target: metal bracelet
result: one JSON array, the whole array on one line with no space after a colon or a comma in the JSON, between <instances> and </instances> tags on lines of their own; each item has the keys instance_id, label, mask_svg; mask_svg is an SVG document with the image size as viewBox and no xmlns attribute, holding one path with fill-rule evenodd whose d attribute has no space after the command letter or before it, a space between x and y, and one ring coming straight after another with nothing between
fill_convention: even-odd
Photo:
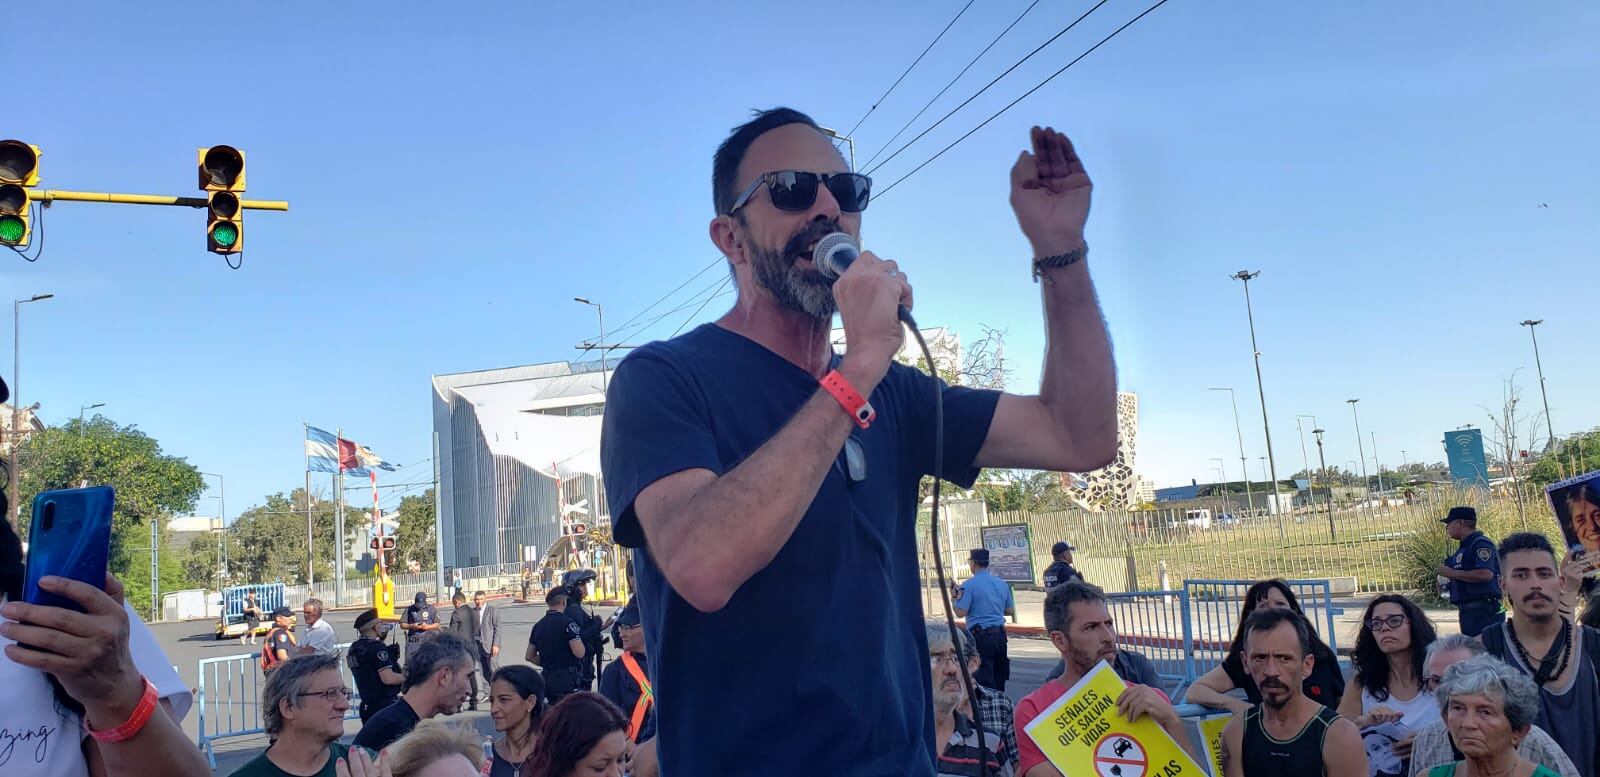
<instances>
[{"instance_id":1,"label":"metal bracelet","mask_svg":"<svg viewBox=\"0 0 1600 777\"><path fill-rule=\"evenodd\" d=\"M1034 282L1038 282L1043 274L1043 270L1058 267L1064 267L1078 262L1086 257L1088 249L1086 241L1076 249L1066 253L1034 259L1032 265L1032 274Z\"/></svg>"}]
</instances>

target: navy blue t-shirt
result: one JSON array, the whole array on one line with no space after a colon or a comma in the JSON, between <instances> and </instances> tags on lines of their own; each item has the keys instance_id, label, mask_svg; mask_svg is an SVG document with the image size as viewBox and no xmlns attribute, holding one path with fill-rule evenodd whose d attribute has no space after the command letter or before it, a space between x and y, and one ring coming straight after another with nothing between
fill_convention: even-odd
<instances>
[{"instance_id":1,"label":"navy blue t-shirt","mask_svg":"<svg viewBox=\"0 0 1600 777\"><path fill-rule=\"evenodd\" d=\"M658 752L663 775L830 774L931 776L933 755L930 676L919 586L914 524L919 479L933 470L933 379L896 363L869 397L878 415L868 430L855 429L846 448L860 446L854 481L843 449L786 545L715 613L702 613L675 593L646 549L633 555L657 706ZM610 383L600 449L604 480L619 542L638 549L646 542L633 508L639 491L668 475L695 468L726 475L780 431L818 390L817 378L753 341L710 323L671 341L650 343L623 360ZM972 465L989 429L999 393L944 386L945 428L943 475L969 488L979 472Z\"/></svg>"}]
</instances>

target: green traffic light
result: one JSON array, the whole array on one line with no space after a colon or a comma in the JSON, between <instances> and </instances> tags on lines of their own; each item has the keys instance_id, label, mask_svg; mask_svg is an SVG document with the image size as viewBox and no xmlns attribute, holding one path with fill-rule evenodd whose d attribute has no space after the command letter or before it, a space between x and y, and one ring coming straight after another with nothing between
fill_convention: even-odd
<instances>
[{"instance_id":1,"label":"green traffic light","mask_svg":"<svg viewBox=\"0 0 1600 777\"><path fill-rule=\"evenodd\" d=\"M239 236L238 228L233 224L224 222L213 226L211 233L211 240L217 246L223 248L230 248L237 243Z\"/></svg>"},{"instance_id":2,"label":"green traffic light","mask_svg":"<svg viewBox=\"0 0 1600 777\"><path fill-rule=\"evenodd\" d=\"M20 217L13 215L0 216L0 243L17 244L22 240L25 234L25 225Z\"/></svg>"}]
</instances>

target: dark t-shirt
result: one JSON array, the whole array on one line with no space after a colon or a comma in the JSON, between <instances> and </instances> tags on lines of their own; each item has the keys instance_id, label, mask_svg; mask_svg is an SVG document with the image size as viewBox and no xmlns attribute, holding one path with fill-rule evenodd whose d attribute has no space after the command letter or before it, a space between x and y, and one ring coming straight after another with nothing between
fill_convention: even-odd
<instances>
[{"instance_id":1,"label":"dark t-shirt","mask_svg":"<svg viewBox=\"0 0 1600 777\"><path fill-rule=\"evenodd\" d=\"M348 758L349 748L343 744L334 742L329 745L330 754L322 768L310 775L298 775L284 771L270 761L265 751L232 772L230 777L336 777L336 762L342 758Z\"/></svg>"},{"instance_id":2,"label":"dark t-shirt","mask_svg":"<svg viewBox=\"0 0 1600 777\"><path fill-rule=\"evenodd\" d=\"M1337 709L1345 687L1345 681L1336 659L1330 652L1318 651L1312 671L1302 682L1302 691L1308 697L1329 708ZM1225 659L1222 667L1235 686L1245 691L1248 702L1258 705L1263 701L1258 687L1244 667L1242 656L1231 655Z\"/></svg>"},{"instance_id":3,"label":"dark t-shirt","mask_svg":"<svg viewBox=\"0 0 1600 777\"><path fill-rule=\"evenodd\" d=\"M363 637L352 643L346 654L346 660L359 693L363 707L370 709L384 709L399 696L399 686L384 684L379 676L380 669L386 667L397 673L401 671L398 659L398 649L378 639Z\"/></svg>"},{"instance_id":4,"label":"dark t-shirt","mask_svg":"<svg viewBox=\"0 0 1600 777\"><path fill-rule=\"evenodd\" d=\"M978 475L973 461L987 434L999 393L943 386L907 366L894 364L869 398L878 415L869 428L854 430L786 544L716 612L700 612L672 589L650 552L633 554L658 706L658 753L663 773L703 775L822 773L933 775L931 693L917 560L915 521L919 480L934 469L933 391L943 388L945 418L943 475L968 488ZM644 536L633 507L639 491L668 475L695 468L725 476L780 431L818 391L818 378L741 335L709 323L670 341L647 344L621 362L610 385L600 455L618 540L627 547L643 547ZM752 651L751 634L787 634Z\"/></svg>"},{"instance_id":5,"label":"dark t-shirt","mask_svg":"<svg viewBox=\"0 0 1600 777\"><path fill-rule=\"evenodd\" d=\"M360 730L352 742L353 745L365 747L373 751L380 751L412 730L421 720L405 699L399 699L374 715Z\"/></svg>"},{"instance_id":6,"label":"dark t-shirt","mask_svg":"<svg viewBox=\"0 0 1600 777\"><path fill-rule=\"evenodd\" d=\"M538 650L541 668L548 670L578 666L581 660L572 653L569 640L581 638L578 626L562 612L549 612L535 625L530 634L530 643Z\"/></svg>"},{"instance_id":7,"label":"dark t-shirt","mask_svg":"<svg viewBox=\"0 0 1600 777\"><path fill-rule=\"evenodd\" d=\"M625 717L631 721L635 706L642 694L642 688L633 678L620 657L607 664L600 677L599 692L621 709ZM650 740L655 734L655 711L653 703L648 709L635 741L640 743ZM648 681L649 677L649 664L646 654L633 654Z\"/></svg>"}]
</instances>

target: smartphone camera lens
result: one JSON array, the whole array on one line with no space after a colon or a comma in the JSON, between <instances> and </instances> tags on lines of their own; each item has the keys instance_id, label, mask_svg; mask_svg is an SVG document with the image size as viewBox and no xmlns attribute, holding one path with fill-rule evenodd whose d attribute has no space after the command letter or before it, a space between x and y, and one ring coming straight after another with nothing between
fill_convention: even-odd
<instances>
[{"instance_id":1,"label":"smartphone camera lens","mask_svg":"<svg viewBox=\"0 0 1600 777\"><path fill-rule=\"evenodd\" d=\"M48 501L43 505L41 519L41 528L47 532L53 530L55 516L56 504L54 501Z\"/></svg>"}]
</instances>

